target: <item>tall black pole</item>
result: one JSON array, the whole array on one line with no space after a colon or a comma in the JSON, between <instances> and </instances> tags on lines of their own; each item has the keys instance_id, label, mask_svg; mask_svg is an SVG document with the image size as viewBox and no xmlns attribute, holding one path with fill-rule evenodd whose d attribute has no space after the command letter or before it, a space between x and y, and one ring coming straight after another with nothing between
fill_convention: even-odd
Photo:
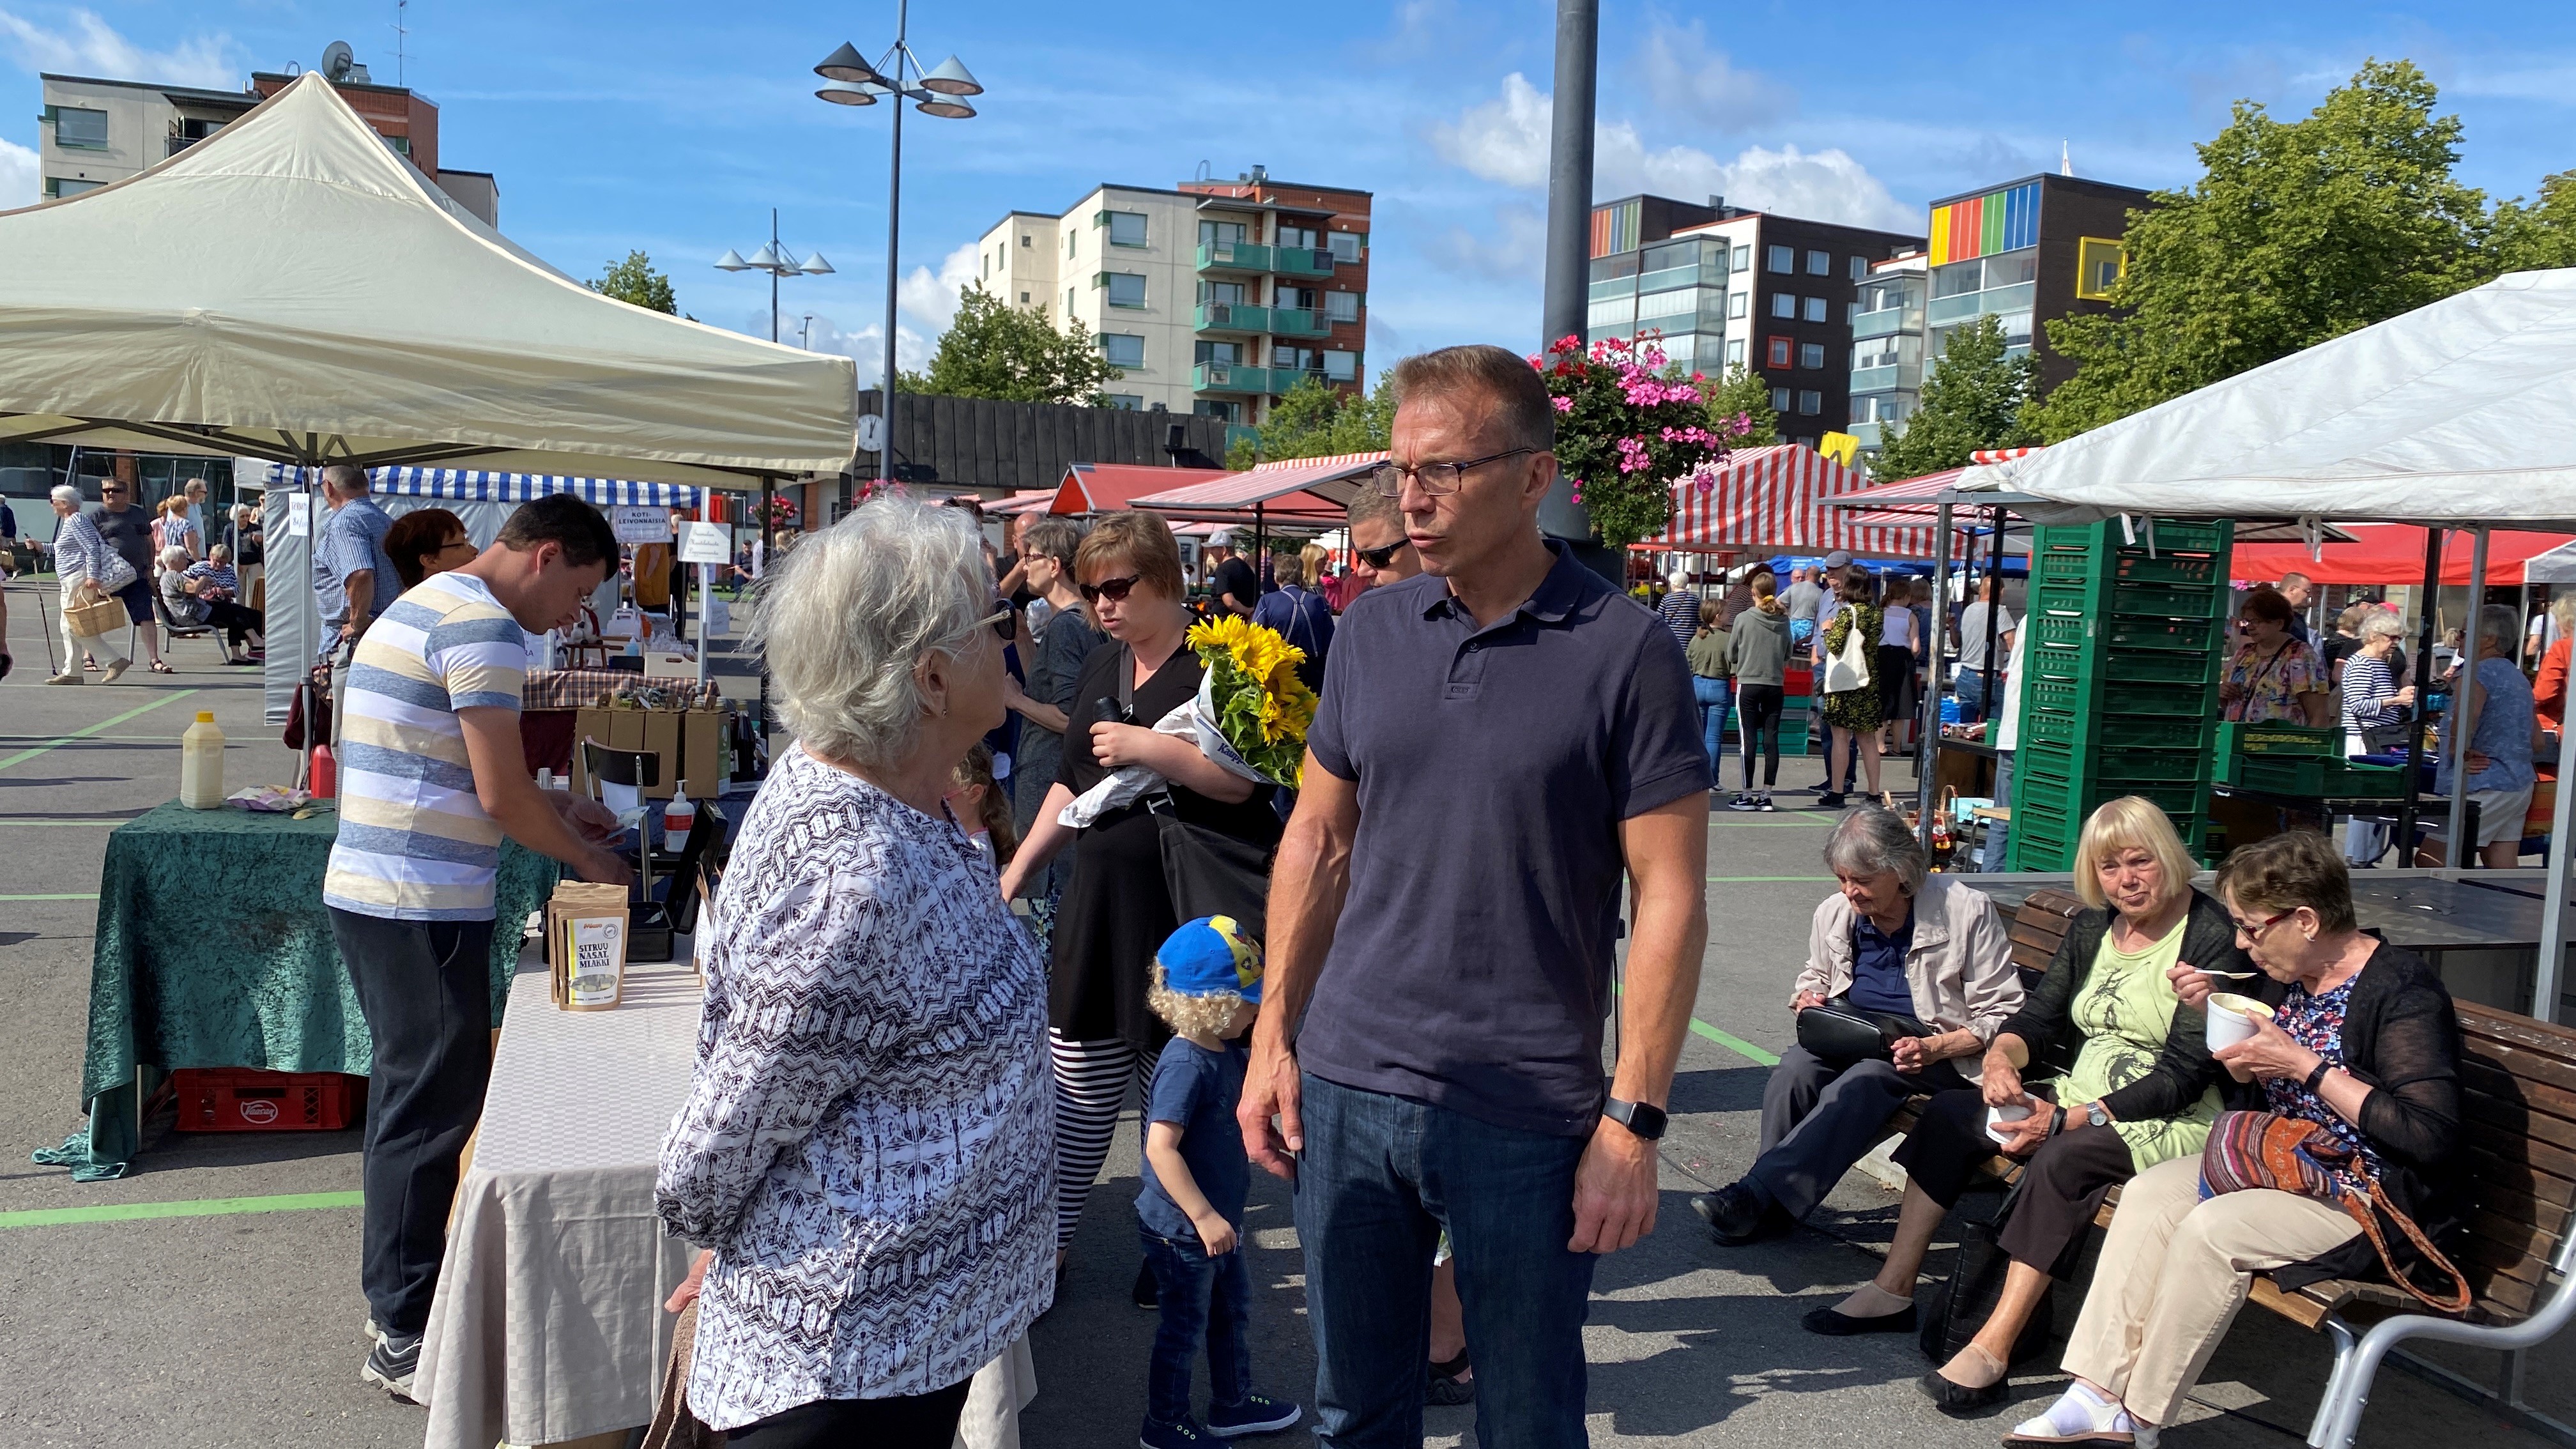
<instances>
[{"instance_id":1,"label":"tall black pole","mask_svg":"<svg viewBox=\"0 0 2576 1449\"><path fill-rule=\"evenodd\" d=\"M772 279L772 295L771 316L773 345L778 342L778 319L779 285L781 274L778 229L778 210L773 208L773 232L770 246L771 264L767 269Z\"/></svg>"},{"instance_id":2,"label":"tall black pole","mask_svg":"<svg viewBox=\"0 0 2576 1449\"><path fill-rule=\"evenodd\" d=\"M883 416L878 475L881 487L891 485L896 443L895 397L897 374L898 259L899 241L901 136L907 65L908 0L902 0L898 12L898 34L893 54L894 68L890 77L892 116L889 186L889 224L887 296L884 326L882 397Z\"/></svg>"},{"instance_id":3,"label":"tall black pole","mask_svg":"<svg viewBox=\"0 0 2576 1449\"><path fill-rule=\"evenodd\" d=\"M1598 0L1558 0L1545 281L1540 352L1569 335L1581 341L1586 335L1598 41ZM1579 544L1589 542L1593 530L1586 510L1572 500L1572 480L1561 476L1540 506L1539 525L1546 536ZM1617 557L1602 549L1586 561L1618 583L1620 571Z\"/></svg>"}]
</instances>

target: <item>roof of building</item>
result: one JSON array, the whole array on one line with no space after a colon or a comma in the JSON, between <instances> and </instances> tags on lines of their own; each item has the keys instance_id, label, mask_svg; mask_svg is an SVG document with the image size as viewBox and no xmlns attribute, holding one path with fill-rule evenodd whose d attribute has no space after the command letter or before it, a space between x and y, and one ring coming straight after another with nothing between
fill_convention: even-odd
<instances>
[{"instance_id":1,"label":"roof of building","mask_svg":"<svg viewBox=\"0 0 2576 1449\"><path fill-rule=\"evenodd\" d=\"M2066 175L2054 171L2033 174L1981 186L1962 192L1933 199L1928 205L1933 208L2016 188L2036 181L2046 184L2063 185L2071 183L2085 187L2132 194L2143 198L2152 194L2149 189L2093 179Z\"/></svg>"},{"instance_id":2,"label":"roof of building","mask_svg":"<svg viewBox=\"0 0 2576 1449\"><path fill-rule=\"evenodd\" d=\"M1076 462L1067 466L1058 492L1049 512L1064 515L1117 511L1129 507L1133 499L1175 487L1220 480L1229 476L1223 468L1160 467L1140 464L1108 464Z\"/></svg>"},{"instance_id":3,"label":"roof of building","mask_svg":"<svg viewBox=\"0 0 2576 1449\"><path fill-rule=\"evenodd\" d=\"M250 91L232 92L128 80L40 72L40 81L77 83L157 92L173 99L213 105L237 106L244 109L257 104L261 98Z\"/></svg>"}]
</instances>

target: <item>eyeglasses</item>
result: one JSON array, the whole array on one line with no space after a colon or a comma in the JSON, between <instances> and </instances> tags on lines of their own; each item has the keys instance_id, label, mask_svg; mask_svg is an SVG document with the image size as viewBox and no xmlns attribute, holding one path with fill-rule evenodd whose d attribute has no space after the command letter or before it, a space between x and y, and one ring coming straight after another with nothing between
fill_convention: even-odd
<instances>
[{"instance_id":1,"label":"eyeglasses","mask_svg":"<svg viewBox=\"0 0 2576 1449\"><path fill-rule=\"evenodd\" d=\"M100 492L102 496L121 495L128 491L121 487L102 486Z\"/></svg>"},{"instance_id":2,"label":"eyeglasses","mask_svg":"<svg viewBox=\"0 0 2576 1449\"><path fill-rule=\"evenodd\" d=\"M1390 461L1377 465L1369 475L1377 494L1389 498L1401 497L1405 480L1409 476L1429 495L1444 495L1457 492L1467 471L1484 464L1524 454L1543 453L1548 449L1524 446L1460 462L1434 462L1410 468Z\"/></svg>"},{"instance_id":3,"label":"eyeglasses","mask_svg":"<svg viewBox=\"0 0 2576 1449\"><path fill-rule=\"evenodd\" d=\"M2236 933L2250 940L2259 940L2264 932L2280 922L2297 913L2295 909L2279 913L2251 926L2239 921L2234 922Z\"/></svg>"},{"instance_id":4,"label":"eyeglasses","mask_svg":"<svg viewBox=\"0 0 2576 1449\"><path fill-rule=\"evenodd\" d=\"M453 550L459 549L474 550L475 546L470 539L459 539L441 545L435 552L440 555Z\"/></svg>"},{"instance_id":5,"label":"eyeglasses","mask_svg":"<svg viewBox=\"0 0 2576 1449\"><path fill-rule=\"evenodd\" d=\"M1141 581L1141 574L1101 580L1097 583L1085 583L1079 586L1079 591L1086 602L1095 602L1104 597L1113 602L1123 602L1135 585Z\"/></svg>"},{"instance_id":6,"label":"eyeglasses","mask_svg":"<svg viewBox=\"0 0 2576 1449\"><path fill-rule=\"evenodd\" d=\"M1383 570L1389 567L1397 553L1409 546L1409 540L1400 540L1377 548L1357 549L1356 556L1374 570Z\"/></svg>"}]
</instances>

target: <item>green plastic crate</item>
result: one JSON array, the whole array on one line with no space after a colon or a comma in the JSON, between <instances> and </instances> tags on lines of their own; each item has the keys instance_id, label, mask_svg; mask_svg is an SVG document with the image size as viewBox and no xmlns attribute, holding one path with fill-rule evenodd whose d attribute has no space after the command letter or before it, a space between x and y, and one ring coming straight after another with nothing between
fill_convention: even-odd
<instances>
[{"instance_id":1,"label":"green plastic crate","mask_svg":"<svg viewBox=\"0 0 2576 1449\"><path fill-rule=\"evenodd\" d=\"M2043 648L2069 649L2081 652L2138 650L2208 655L2219 644L2217 618L2139 618L2122 615L2099 617L2041 613L2029 621L2034 637Z\"/></svg>"},{"instance_id":2,"label":"green plastic crate","mask_svg":"<svg viewBox=\"0 0 2576 1449\"><path fill-rule=\"evenodd\" d=\"M2154 618L2211 618L2224 608L2224 595L2213 586L2113 581L2075 583L2045 582L2032 592L2032 608L2040 613L2088 615L2108 614Z\"/></svg>"},{"instance_id":3,"label":"green plastic crate","mask_svg":"<svg viewBox=\"0 0 2576 1449\"><path fill-rule=\"evenodd\" d=\"M2342 759L2345 751L2346 735L2341 729L2300 726L2273 721L2254 723L2222 720L2217 731L2218 747L2224 751L2247 755L2284 755Z\"/></svg>"},{"instance_id":4,"label":"green plastic crate","mask_svg":"<svg viewBox=\"0 0 2576 1449\"><path fill-rule=\"evenodd\" d=\"M2125 537L2119 519L2107 519L2084 525L2045 527L2039 530L2034 550L2049 552L2131 554L2144 557L2152 547L2154 554L2219 554L2231 548L2233 520L2141 519L2133 520L2136 536L2134 543Z\"/></svg>"},{"instance_id":5,"label":"green plastic crate","mask_svg":"<svg viewBox=\"0 0 2576 1449\"><path fill-rule=\"evenodd\" d=\"M2206 724L2199 719L2181 715L2166 717L2121 715L2086 718L2058 707L2027 708L2019 724L2021 739L2070 745L2086 735L2086 725L2091 724L2090 737L2107 749L2198 750L2202 744ZM2034 681L2035 686L2053 684L2057 681ZM2035 701L2041 692L2036 686L2031 696Z\"/></svg>"},{"instance_id":6,"label":"green plastic crate","mask_svg":"<svg viewBox=\"0 0 2576 1449\"><path fill-rule=\"evenodd\" d=\"M2093 549L2059 549L2042 551L2037 557L2037 571L2041 586L2088 583L2103 576L2119 582L2211 586L2225 582L2221 562L2216 556L2161 553L2151 559L2141 551L2120 550L2106 555Z\"/></svg>"}]
</instances>

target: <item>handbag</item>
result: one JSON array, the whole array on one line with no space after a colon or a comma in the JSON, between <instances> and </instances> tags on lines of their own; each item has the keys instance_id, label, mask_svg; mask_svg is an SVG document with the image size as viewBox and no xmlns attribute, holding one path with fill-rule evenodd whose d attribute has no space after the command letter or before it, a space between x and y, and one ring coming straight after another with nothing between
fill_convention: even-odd
<instances>
[{"instance_id":1,"label":"handbag","mask_svg":"<svg viewBox=\"0 0 2576 1449\"><path fill-rule=\"evenodd\" d=\"M1852 626L1847 630L1844 645L1827 661L1825 690L1828 694L1849 692L1867 687L1871 680L1869 643L1864 639L1857 611L1851 611Z\"/></svg>"},{"instance_id":2,"label":"handbag","mask_svg":"<svg viewBox=\"0 0 2576 1449\"><path fill-rule=\"evenodd\" d=\"M1917 1326L1918 1347L1935 1366L1948 1364L1977 1334L2000 1301L2011 1261L1998 1244L2000 1232L2016 1207L2025 1179L2015 1182L1991 1222L1965 1224L1950 1274L1939 1283ZM2009 1352L2009 1365L2018 1365L2041 1355L2053 1335L2053 1294L2042 1294Z\"/></svg>"},{"instance_id":3,"label":"handbag","mask_svg":"<svg viewBox=\"0 0 2576 1449\"><path fill-rule=\"evenodd\" d=\"M106 563L94 581L102 593L114 594L134 584L139 576L134 566L111 547L107 552Z\"/></svg>"},{"instance_id":4,"label":"handbag","mask_svg":"<svg viewBox=\"0 0 2576 1449\"><path fill-rule=\"evenodd\" d=\"M112 597L91 597L86 602L74 603L66 597L62 611L74 636L101 637L124 630L131 621L127 609L121 601Z\"/></svg>"},{"instance_id":5,"label":"handbag","mask_svg":"<svg viewBox=\"0 0 2576 1449\"><path fill-rule=\"evenodd\" d=\"M1934 1030L1912 1016L1867 1010L1853 1006L1847 996L1838 996L1796 1014L1796 1031L1799 1046L1829 1065L1845 1065L1865 1059L1892 1060L1894 1042L1902 1038L1934 1035Z\"/></svg>"},{"instance_id":6,"label":"handbag","mask_svg":"<svg viewBox=\"0 0 2576 1449\"><path fill-rule=\"evenodd\" d=\"M2356 1219L2395 1284L2436 1312L2454 1315L2468 1310L2474 1296L2465 1278L2411 1219L2397 1209L2356 1153L2309 1120L2271 1112L2233 1111L2220 1114L2212 1128L2202 1156L2201 1184L2203 1198L2234 1191L2272 1189L2334 1203ZM2419 1287L2393 1260L2380 1218L2396 1226L2433 1267L2450 1279L2451 1292L2439 1298Z\"/></svg>"}]
</instances>

